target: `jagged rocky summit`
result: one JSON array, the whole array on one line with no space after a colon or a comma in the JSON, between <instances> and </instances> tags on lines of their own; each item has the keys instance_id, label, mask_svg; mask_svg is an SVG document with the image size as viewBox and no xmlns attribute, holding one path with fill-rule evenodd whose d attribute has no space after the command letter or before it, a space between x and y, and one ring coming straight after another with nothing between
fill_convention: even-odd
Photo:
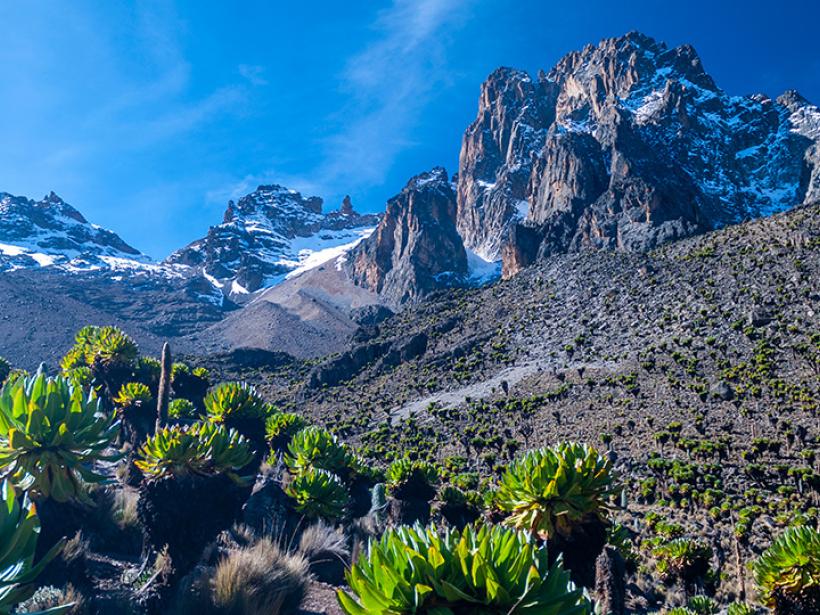
<instances>
[{"instance_id":1,"label":"jagged rocky summit","mask_svg":"<svg viewBox=\"0 0 820 615\"><path fill-rule=\"evenodd\" d=\"M0 192L0 271L9 271L21 269L33 269L50 266L81 271L88 271L102 268L139 267L150 262L149 258L128 244L115 233L91 223L76 209L52 192L39 201Z\"/></svg>"},{"instance_id":2,"label":"jagged rocky summit","mask_svg":"<svg viewBox=\"0 0 820 615\"><path fill-rule=\"evenodd\" d=\"M359 214L354 210L349 196L345 198L339 210L326 214L322 212L322 198L306 196L278 185L264 185L236 202L230 201L221 224L211 227L206 236L173 253L165 262L172 264L182 264L199 270L217 287L232 295L242 295L280 282L288 275L305 266L316 253L329 250L340 254L369 234L378 223L379 217L373 214Z\"/></svg>"},{"instance_id":3,"label":"jagged rocky summit","mask_svg":"<svg viewBox=\"0 0 820 615\"><path fill-rule=\"evenodd\" d=\"M482 86L477 118L465 132L461 151L457 187L457 227L466 247L491 260L503 257L504 271L510 276L538 258L557 253L599 248L642 251L675 239L820 199L820 112L794 91L773 100L763 95L731 96L720 89L706 72L695 50L687 44L673 49L642 34L632 33L566 55L550 72L533 79L525 72L507 68L497 69Z\"/></svg>"}]
</instances>

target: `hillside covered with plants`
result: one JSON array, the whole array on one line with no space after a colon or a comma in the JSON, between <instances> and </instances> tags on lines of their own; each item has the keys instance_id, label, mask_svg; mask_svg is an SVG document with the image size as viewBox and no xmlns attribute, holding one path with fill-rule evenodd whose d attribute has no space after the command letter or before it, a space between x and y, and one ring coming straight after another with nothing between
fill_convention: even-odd
<instances>
[{"instance_id":1,"label":"hillside covered with plants","mask_svg":"<svg viewBox=\"0 0 820 615\"><path fill-rule=\"evenodd\" d=\"M820 424L818 418L820 359L820 208L812 206L669 245L649 254L585 253L555 257L487 288L449 291L374 325L362 327L349 351L312 362L252 351L174 361L167 346L159 358L144 355L127 332L113 327L85 326L59 365L28 374L0 361L0 495L0 613L309 613L457 615L631 613L807 615L820 612Z\"/></svg>"}]
</instances>

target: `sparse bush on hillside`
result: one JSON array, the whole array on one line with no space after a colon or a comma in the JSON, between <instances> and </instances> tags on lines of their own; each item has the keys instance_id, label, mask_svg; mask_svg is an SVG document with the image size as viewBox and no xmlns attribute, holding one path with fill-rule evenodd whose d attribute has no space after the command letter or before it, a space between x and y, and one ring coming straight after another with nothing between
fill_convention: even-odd
<instances>
[{"instance_id":1,"label":"sparse bush on hillside","mask_svg":"<svg viewBox=\"0 0 820 615\"><path fill-rule=\"evenodd\" d=\"M295 434L288 445L288 450L284 456L284 463L292 474L297 475L307 472L312 468L326 470L344 478L348 478L353 462L353 455L345 444L341 443L334 435L320 427L310 426L301 430Z\"/></svg>"},{"instance_id":2,"label":"sparse bush on hillside","mask_svg":"<svg viewBox=\"0 0 820 615\"><path fill-rule=\"evenodd\" d=\"M349 504L350 497L346 487L339 477L328 471L315 468L311 468L294 476L285 489L286 494L294 500L296 510L309 518L319 518L331 521L337 520L344 516L345 510Z\"/></svg>"},{"instance_id":3,"label":"sparse bush on hillside","mask_svg":"<svg viewBox=\"0 0 820 615\"><path fill-rule=\"evenodd\" d=\"M250 477L243 477L238 474L252 459L251 449L247 440L235 431L211 423L204 422L185 427L176 425L158 430L141 448L136 465L146 475L140 486L138 516L150 544L160 550L166 545L175 567L183 571L195 562L205 545L236 519L246 498L250 493Z\"/></svg>"},{"instance_id":4,"label":"sparse bush on hillside","mask_svg":"<svg viewBox=\"0 0 820 615\"><path fill-rule=\"evenodd\" d=\"M546 538L558 536L569 537L577 526L592 521L607 523L610 509L609 498L619 492L610 463L592 447L575 443L563 443L551 448L544 448L530 451L510 465L502 477L495 499L497 506L509 515L505 522L517 528L524 529Z\"/></svg>"},{"instance_id":5,"label":"sparse bush on hillside","mask_svg":"<svg viewBox=\"0 0 820 615\"><path fill-rule=\"evenodd\" d=\"M169 402L168 414L170 418L177 419L191 419L197 417L196 409L193 403L186 399L174 399Z\"/></svg>"},{"instance_id":6,"label":"sparse bush on hillside","mask_svg":"<svg viewBox=\"0 0 820 615\"><path fill-rule=\"evenodd\" d=\"M307 426L307 421L299 415L292 413L278 413L278 412L266 418L266 439L272 451L281 452L291 440L295 434Z\"/></svg>"},{"instance_id":7,"label":"sparse bush on hillside","mask_svg":"<svg viewBox=\"0 0 820 615\"><path fill-rule=\"evenodd\" d=\"M255 388L245 383L230 382L221 384L213 389L204 399L207 420L236 430L252 442L258 455L262 455L265 444L265 420L272 412L271 406L256 392Z\"/></svg>"},{"instance_id":8,"label":"sparse bush on hillside","mask_svg":"<svg viewBox=\"0 0 820 615\"><path fill-rule=\"evenodd\" d=\"M236 431L206 422L199 422L187 427L175 426L163 428L149 438L140 449L136 464L145 475L150 478L183 477L188 475L209 476L224 474L237 482L243 481L236 473L252 459L251 451L248 441Z\"/></svg>"},{"instance_id":9,"label":"sparse bush on hillside","mask_svg":"<svg viewBox=\"0 0 820 615\"><path fill-rule=\"evenodd\" d=\"M114 401L120 408L129 409L147 407L152 400L152 395L148 386L142 383L136 382L130 382L123 385L114 400Z\"/></svg>"}]
</instances>

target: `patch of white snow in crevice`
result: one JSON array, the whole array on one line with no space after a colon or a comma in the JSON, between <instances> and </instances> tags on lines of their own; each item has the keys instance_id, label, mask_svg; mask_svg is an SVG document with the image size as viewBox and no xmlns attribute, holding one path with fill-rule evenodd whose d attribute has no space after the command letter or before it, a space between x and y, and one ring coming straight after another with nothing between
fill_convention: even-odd
<instances>
[{"instance_id":1,"label":"patch of white snow in crevice","mask_svg":"<svg viewBox=\"0 0 820 615\"><path fill-rule=\"evenodd\" d=\"M235 280L233 280L231 286L231 294L249 294L249 291Z\"/></svg>"},{"instance_id":2,"label":"patch of white snow in crevice","mask_svg":"<svg viewBox=\"0 0 820 615\"><path fill-rule=\"evenodd\" d=\"M213 286L218 289L222 289L225 285L222 283L213 276L209 274L203 269L202 274L211 284Z\"/></svg>"},{"instance_id":3,"label":"patch of white snow in crevice","mask_svg":"<svg viewBox=\"0 0 820 615\"><path fill-rule=\"evenodd\" d=\"M468 276L471 281L478 284L482 284L487 283L499 278L501 274L501 261L487 259L472 250L466 249L467 256Z\"/></svg>"}]
</instances>

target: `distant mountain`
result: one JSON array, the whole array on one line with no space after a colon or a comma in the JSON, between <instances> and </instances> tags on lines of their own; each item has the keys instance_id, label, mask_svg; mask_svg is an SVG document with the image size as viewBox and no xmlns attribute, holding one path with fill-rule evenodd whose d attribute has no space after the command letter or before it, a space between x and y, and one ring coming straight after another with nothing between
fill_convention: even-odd
<instances>
[{"instance_id":1,"label":"distant mountain","mask_svg":"<svg viewBox=\"0 0 820 615\"><path fill-rule=\"evenodd\" d=\"M336 211L324 214L322 199L276 185L264 185L227 206L223 219L203 237L156 263L111 232L88 222L79 212L52 193L40 201L0 193L0 287L25 288L0 321L0 354L4 330L16 326L15 338L47 346L54 310L62 310L58 323L71 322L71 306L84 305L93 309L77 311L77 329L89 313L99 321L134 324L148 336L184 338L191 348L220 352L242 344L313 357L342 350L370 316L394 311L449 289L481 285L504 274L508 277L549 256L593 250L648 251L659 245L820 200L820 110L793 91L772 100L764 95L730 96L717 86L690 45L671 48L640 33L631 33L567 54L553 69L534 78L514 68L498 68L481 87L477 117L464 133L457 175L450 179L440 166L414 177L387 203L384 215L356 213L348 196ZM56 292L66 296L63 308L48 296Z\"/></svg>"},{"instance_id":2,"label":"distant mountain","mask_svg":"<svg viewBox=\"0 0 820 615\"><path fill-rule=\"evenodd\" d=\"M142 345L153 352L162 338L173 338L176 349L230 348L236 343L247 345L280 312L291 332L309 312L274 297L287 296L287 290L261 302L258 307L239 316L238 307L258 297L254 292L275 286L330 261L334 262L375 228L380 216L357 214L347 196L337 211L322 214L322 201L279 186L263 186L227 208L222 224L212 227L207 236L178 251L162 262L155 262L115 234L92 223L53 193L39 201L0 193L0 289L5 299L0 317L0 353L29 368L42 360L55 362L68 347L76 330L86 324L115 324L129 330ZM343 345L358 326L349 312L361 304L378 302L378 297L345 282L345 292L353 298L336 306L331 300L327 315L302 330L314 338L308 351L320 355L331 339L336 346ZM232 313L237 315L213 339L185 337L199 333ZM274 339L265 345L294 351L304 346L304 337L289 335L287 343ZM313 306L316 294L308 288L305 301ZM266 335L275 338L282 335L277 329Z\"/></svg>"},{"instance_id":3,"label":"distant mountain","mask_svg":"<svg viewBox=\"0 0 820 615\"><path fill-rule=\"evenodd\" d=\"M91 223L76 209L52 192L39 201L0 192L0 271L38 268L48 266L70 270L91 270L105 268L140 267L150 263L150 258L128 244L115 233Z\"/></svg>"},{"instance_id":4,"label":"distant mountain","mask_svg":"<svg viewBox=\"0 0 820 615\"><path fill-rule=\"evenodd\" d=\"M738 97L725 94L705 71L696 51L688 44L673 49L642 34L632 33L568 54L548 73L541 72L535 80L522 71L506 68L496 70L481 87L478 116L464 134L458 176L458 228L466 246L492 261L503 256L505 272L511 275L538 258L551 254L599 247L639 252L674 239L749 219L783 211L795 205L820 200L820 111L794 91L773 100L764 95Z\"/></svg>"},{"instance_id":5,"label":"distant mountain","mask_svg":"<svg viewBox=\"0 0 820 615\"><path fill-rule=\"evenodd\" d=\"M318 197L303 197L299 192L276 185L264 185L236 202L230 201L221 224L211 227L206 236L175 252L165 260L167 264L188 266L203 274L214 286L223 290L226 295L236 299L251 292L278 284L287 277L341 254L372 232L380 218L376 215L361 215L353 209L350 198L346 197L339 210L328 214L322 213L322 199Z\"/></svg>"}]
</instances>

